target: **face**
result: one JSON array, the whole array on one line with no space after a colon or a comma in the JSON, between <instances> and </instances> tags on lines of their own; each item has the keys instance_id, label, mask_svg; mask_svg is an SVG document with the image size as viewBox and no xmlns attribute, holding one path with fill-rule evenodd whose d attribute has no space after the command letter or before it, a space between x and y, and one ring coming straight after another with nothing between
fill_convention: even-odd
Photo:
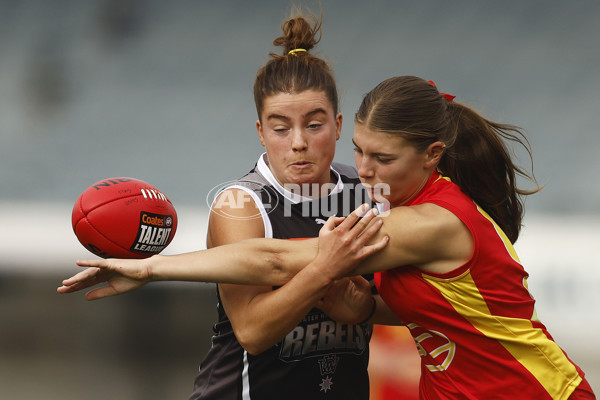
<instances>
[{"instance_id":1,"label":"face","mask_svg":"<svg viewBox=\"0 0 600 400\"><path fill-rule=\"evenodd\" d=\"M389 202L391 207L397 207L408 203L423 187L439 161L443 147L442 142L434 142L425 152L419 152L403 138L397 135L370 130L361 125L356 123L353 138L355 149L355 162L362 183L371 188L377 184L385 184L389 186L389 194L384 192L383 197ZM373 200L377 200L372 190L369 194Z\"/></svg>"},{"instance_id":2,"label":"face","mask_svg":"<svg viewBox=\"0 0 600 400\"><path fill-rule=\"evenodd\" d=\"M322 184L331 182L330 165L334 158L336 142L340 137L342 121L342 114L335 115L332 106L323 91L308 90L300 93L280 93L266 98L260 120L256 123L260 141L266 150L269 162L269 167L280 184Z\"/></svg>"}]
</instances>

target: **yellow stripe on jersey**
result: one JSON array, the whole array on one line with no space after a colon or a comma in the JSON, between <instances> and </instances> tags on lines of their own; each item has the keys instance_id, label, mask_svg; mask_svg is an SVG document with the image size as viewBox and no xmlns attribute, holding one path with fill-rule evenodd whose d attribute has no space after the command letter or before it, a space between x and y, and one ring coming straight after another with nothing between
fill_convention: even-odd
<instances>
[{"instance_id":1,"label":"yellow stripe on jersey","mask_svg":"<svg viewBox=\"0 0 600 400\"><path fill-rule=\"evenodd\" d=\"M476 329L486 337L499 343L514 357L515 361L519 363L533 375L553 399L567 399L582 380L575 366L571 363L557 344L548 338L542 330L534 327L531 320L497 315L492 315L469 270L459 276L448 279L438 278L422 273L423 278L440 292L457 313L463 317ZM502 240L508 253L513 260L520 264L519 259L512 244L503 231L484 210L477 206L478 211L488 220L492 223L497 233ZM534 309L532 320L537 321L537 317ZM527 288L527 283L525 279L522 284Z\"/></svg>"},{"instance_id":2,"label":"yellow stripe on jersey","mask_svg":"<svg viewBox=\"0 0 600 400\"><path fill-rule=\"evenodd\" d=\"M530 320L492 315L472 278L468 270L462 275L453 279L440 279L423 274L424 279L437 289L459 314L463 317L485 336L490 339L498 341L520 363L533 375L554 399L566 399L579 384L582 380L573 364L569 361L556 343L548 339L541 329L533 327ZM557 374L563 375L563 379L556 379Z\"/></svg>"},{"instance_id":3,"label":"yellow stripe on jersey","mask_svg":"<svg viewBox=\"0 0 600 400\"><path fill-rule=\"evenodd\" d=\"M520 261L512 244L506 235L503 231L489 215L489 214L478 205L476 205L479 212L491 223L492 223L498 235L499 235L511 257L520 264Z\"/></svg>"},{"instance_id":4,"label":"yellow stripe on jersey","mask_svg":"<svg viewBox=\"0 0 600 400\"><path fill-rule=\"evenodd\" d=\"M517 263L521 263L517 254L512 244L504 232L489 215L488 213L476 204L477 208L481 215L485 217L493 226L495 230L503 242L506 249L510 255ZM537 315L536 309L534 308L531 318L532 321L541 322ZM523 278L523 286L529 291L529 290L526 278ZM530 293L530 297L534 298L533 297Z\"/></svg>"},{"instance_id":5,"label":"yellow stripe on jersey","mask_svg":"<svg viewBox=\"0 0 600 400\"><path fill-rule=\"evenodd\" d=\"M446 181L452 182L452 180L448 177L442 175L441 172L438 171L439 175L438 176L434 182L436 182L441 179L448 180Z\"/></svg>"}]
</instances>

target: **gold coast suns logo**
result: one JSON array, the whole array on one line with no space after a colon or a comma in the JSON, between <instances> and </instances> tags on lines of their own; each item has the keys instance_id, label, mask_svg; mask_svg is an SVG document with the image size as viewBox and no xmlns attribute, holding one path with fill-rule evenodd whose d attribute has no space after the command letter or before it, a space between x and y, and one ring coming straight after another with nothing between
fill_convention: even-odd
<instances>
[{"instance_id":1,"label":"gold coast suns logo","mask_svg":"<svg viewBox=\"0 0 600 400\"><path fill-rule=\"evenodd\" d=\"M139 227L135 242L133 244L130 249L131 251L145 253L158 253L164 249L169 242L171 235L173 223L173 217L170 215L165 215L150 213L143 211L140 214L140 220Z\"/></svg>"},{"instance_id":2,"label":"gold coast suns logo","mask_svg":"<svg viewBox=\"0 0 600 400\"><path fill-rule=\"evenodd\" d=\"M447 370L452 362L456 351L456 344L443 334L436 331L426 329L414 323L410 323L406 325L409 329L417 346L418 352L421 357L426 357L430 360L425 365L428 370L434 372Z\"/></svg>"}]
</instances>

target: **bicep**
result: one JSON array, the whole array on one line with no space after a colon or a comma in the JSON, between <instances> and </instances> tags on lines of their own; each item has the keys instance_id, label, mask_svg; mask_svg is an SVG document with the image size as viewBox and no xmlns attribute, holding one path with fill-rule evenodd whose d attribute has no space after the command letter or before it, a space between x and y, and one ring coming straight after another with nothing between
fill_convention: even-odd
<instances>
[{"instance_id":1,"label":"bicep","mask_svg":"<svg viewBox=\"0 0 600 400\"><path fill-rule=\"evenodd\" d=\"M290 279L315 257L317 249L317 239L297 240L265 239L265 227L261 213L256 204L249 194L240 189L229 189L230 193L225 192L221 195L227 195L229 199L234 198L236 202L216 200L210 213L207 240L207 248L230 244L243 241L244 245L238 244L235 251L242 251L247 252L247 268L235 268L238 274L245 274L246 278L239 280L253 284L272 284L268 287L282 285ZM248 271L251 267L255 271ZM214 205L219 205L218 209Z\"/></svg>"},{"instance_id":2,"label":"bicep","mask_svg":"<svg viewBox=\"0 0 600 400\"><path fill-rule=\"evenodd\" d=\"M439 206L432 204L423 204L418 206L406 207L399 207L392 209L388 215L380 217L384 220L382 227L372 242L376 242L386 235L389 237L389 243L384 249L364 260L353 273L365 273L376 272L411 265L432 272L447 272L463 264L471 257L473 249L473 242L470 232L460 219L449 211Z\"/></svg>"},{"instance_id":3,"label":"bicep","mask_svg":"<svg viewBox=\"0 0 600 400\"><path fill-rule=\"evenodd\" d=\"M241 345L252 354L258 353L272 346L293 328L304 315L304 307L290 309L298 305L293 296L300 294L296 286L286 286L274 292L273 286L219 284L219 291L222 305L232 325L236 337ZM212 245L223 245L237 241L242 241L251 248L254 244L260 250L248 252L247 258L254 257L241 272L255 276L263 282L266 275L281 276L287 275L290 281L295 274L283 271L298 270L310 261L310 248L316 249L316 241L312 244L299 241L268 239L256 239L264 235L264 227L261 218L242 218L246 216L260 215L253 204L254 209L249 205L247 210L235 210L236 219L228 218L213 213L209 225L208 242ZM263 261L271 264L274 259L274 265L263 267ZM231 212L225 215L231 216Z\"/></svg>"},{"instance_id":4,"label":"bicep","mask_svg":"<svg viewBox=\"0 0 600 400\"><path fill-rule=\"evenodd\" d=\"M216 200L210 213L207 237L207 247L209 248L233 243L248 239L264 237L265 228L257 206L249 194L240 189L229 189L221 194ZM243 315L243 305L249 303L253 297L261 293L271 290L271 286L219 284L219 289L224 306L230 318L235 319L239 309ZM238 199L235 204L222 200L228 198ZM248 271L249 276L254 274Z\"/></svg>"}]
</instances>

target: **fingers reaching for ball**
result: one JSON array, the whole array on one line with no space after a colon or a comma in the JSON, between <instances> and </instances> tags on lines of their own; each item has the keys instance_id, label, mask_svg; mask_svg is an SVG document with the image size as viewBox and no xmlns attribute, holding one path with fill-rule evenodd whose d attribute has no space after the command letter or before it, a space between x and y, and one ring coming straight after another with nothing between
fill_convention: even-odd
<instances>
[{"instance_id":1,"label":"fingers reaching for ball","mask_svg":"<svg viewBox=\"0 0 600 400\"><path fill-rule=\"evenodd\" d=\"M86 294L86 299L91 300L117 295L138 289L149 281L149 263L148 259L137 260L131 259L100 259L96 260L78 260L77 265L88 268L62 281L62 286L57 288L57 292L63 294L75 292L92 287L99 284L105 283L107 284L95 289Z\"/></svg>"},{"instance_id":2,"label":"fingers reaching for ball","mask_svg":"<svg viewBox=\"0 0 600 400\"><path fill-rule=\"evenodd\" d=\"M97 268L89 268L76 274L69 278L62 281L62 286L56 289L60 293L69 293L83 289L95 285L98 281L98 276L101 270Z\"/></svg>"}]
</instances>

